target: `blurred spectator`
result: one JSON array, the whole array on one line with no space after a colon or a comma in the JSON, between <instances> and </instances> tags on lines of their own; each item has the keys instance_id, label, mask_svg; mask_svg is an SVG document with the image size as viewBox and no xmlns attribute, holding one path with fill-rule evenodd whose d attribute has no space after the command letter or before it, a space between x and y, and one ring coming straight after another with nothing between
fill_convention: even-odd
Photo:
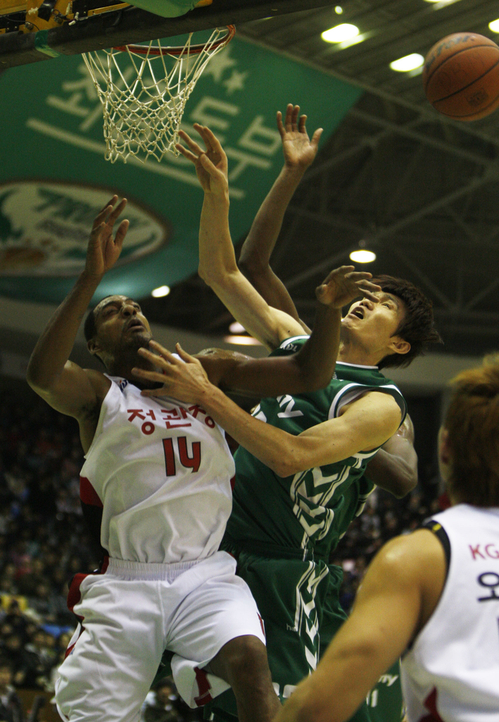
<instances>
[{"instance_id":1,"label":"blurred spectator","mask_svg":"<svg viewBox=\"0 0 499 722\"><path fill-rule=\"evenodd\" d=\"M141 713L141 722L187 722L190 720L201 719L199 711L190 709L179 697L173 682L169 677L158 683L153 690L150 691L145 700Z\"/></svg>"},{"instance_id":2,"label":"blurred spectator","mask_svg":"<svg viewBox=\"0 0 499 722\"><path fill-rule=\"evenodd\" d=\"M16 693L12 684L13 678L13 672L11 664L6 659L0 659L0 722L23 722L24 717L20 700Z\"/></svg>"}]
</instances>

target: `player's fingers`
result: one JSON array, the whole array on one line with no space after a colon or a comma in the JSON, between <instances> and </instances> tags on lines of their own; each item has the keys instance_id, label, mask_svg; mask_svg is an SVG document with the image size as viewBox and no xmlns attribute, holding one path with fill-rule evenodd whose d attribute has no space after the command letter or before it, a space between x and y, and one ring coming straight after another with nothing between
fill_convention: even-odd
<instances>
[{"instance_id":1,"label":"player's fingers","mask_svg":"<svg viewBox=\"0 0 499 722\"><path fill-rule=\"evenodd\" d=\"M195 129L200 135L204 142L207 152L215 152L221 148L219 141L213 133L207 126L203 126L199 124L194 124Z\"/></svg>"},{"instance_id":2,"label":"player's fingers","mask_svg":"<svg viewBox=\"0 0 499 722\"><path fill-rule=\"evenodd\" d=\"M279 133L281 137L281 139L283 139L286 131L285 128L285 123L283 119L281 111L277 111L277 128Z\"/></svg>"},{"instance_id":3,"label":"player's fingers","mask_svg":"<svg viewBox=\"0 0 499 722\"><path fill-rule=\"evenodd\" d=\"M311 140L311 144L315 146L317 146L318 145L323 132L323 128L318 128L314 133Z\"/></svg>"},{"instance_id":4,"label":"player's fingers","mask_svg":"<svg viewBox=\"0 0 499 722\"><path fill-rule=\"evenodd\" d=\"M176 350L181 359L186 362L190 362L191 363L196 361L196 359L185 351L183 349L180 344L181 343L176 343Z\"/></svg>"},{"instance_id":5,"label":"player's fingers","mask_svg":"<svg viewBox=\"0 0 499 722\"><path fill-rule=\"evenodd\" d=\"M97 222L94 222L90 235L90 239L94 241L98 238L100 234L106 226L106 225L105 221L101 221L97 226Z\"/></svg>"},{"instance_id":6,"label":"player's fingers","mask_svg":"<svg viewBox=\"0 0 499 722\"><path fill-rule=\"evenodd\" d=\"M204 140L208 140L210 144L214 146L214 147L219 146L221 147L220 141L210 128L206 126L200 126L199 132L202 136Z\"/></svg>"},{"instance_id":7,"label":"player's fingers","mask_svg":"<svg viewBox=\"0 0 499 722\"><path fill-rule=\"evenodd\" d=\"M372 273L365 271L355 271L355 270L348 273L347 276L356 282L363 279L367 279L372 278Z\"/></svg>"},{"instance_id":8,"label":"player's fingers","mask_svg":"<svg viewBox=\"0 0 499 722\"><path fill-rule=\"evenodd\" d=\"M106 224L107 216L111 213L113 205L108 205L102 209L96 217L93 224L92 228L92 232L94 232L102 226Z\"/></svg>"},{"instance_id":9,"label":"player's fingers","mask_svg":"<svg viewBox=\"0 0 499 722\"><path fill-rule=\"evenodd\" d=\"M121 249L129 227L129 220L125 218L120 224L116 233L115 238L115 245Z\"/></svg>"},{"instance_id":10,"label":"player's fingers","mask_svg":"<svg viewBox=\"0 0 499 722\"><path fill-rule=\"evenodd\" d=\"M359 289L364 295L377 303L379 302L379 298L377 294L381 291L381 287L376 284L374 284L367 280L362 280L364 281L360 281L356 284Z\"/></svg>"},{"instance_id":11,"label":"player's fingers","mask_svg":"<svg viewBox=\"0 0 499 722\"><path fill-rule=\"evenodd\" d=\"M99 211L98 216L107 211L109 207L113 208L115 203L118 198L118 196L116 193L106 204L103 208Z\"/></svg>"},{"instance_id":12,"label":"player's fingers","mask_svg":"<svg viewBox=\"0 0 499 722\"><path fill-rule=\"evenodd\" d=\"M170 363L175 364L179 363L178 359L168 350L161 345L157 342L152 339L149 343L149 347L155 350L159 355Z\"/></svg>"},{"instance_id":13,"label":"player's fingers","mask_svg":"<svg viewBox=\"0 0 499 722\"><path fill-rule=\"evenodd\" d=\"M291 120L292 124L292 130L296 132L298 128L298 119L300 110L300 106L296 105L293 108Z\"/></svg>"},{"instance_id":14,"label":"player's fingers","mask_svg":"<svg viewBox=\"0 0 499 722\"><path fill-rule=\"evenodd\" d=\"M162 385L165 381L165 376L163 373L156 371L151 371L139 368L140 367L133 367L132 370L132 374L136 377L156 383L161 383Z\"/></svg>"},{"instance_id":15,"label":"player's fingers","mask_svg":"<svg viewBox=\"0 0 499 722\"><path fill-rule=\"evenodd\" d=\"M284 126L287 133L292 131L293 117L294 107L292 104L288 104L286 109L286 113L284 122Z\"/></svg>"},{"instance_id":16,"label":"player's fingers","mask_svg":"<svg viewBox=\"0 0 499 722\"><path fill-rule=\"evenodd\" d=\"M123 198L119 204L110 212L106 222L112 226L116 220L126 207L127 203L127 199Z\"/></svg>"},{"instance_id":17,"label":"player's fingers","mask_svg":"<svg viewBox=\"0 0 499 722\"><path fill-rule=\"evenodd\" d=\"M196 154L197 157L200 153L204 152L198 144L198 143L193 140L185 131L179 131L179 135L182 139L187 145L192 152Z\"/></svg>"},{"instance_id":18,"label":"player's fingers","mask_svg":"<svg viewBox=\"0 0 499 722\"><path fill-rule=\"evenodd\" d=\"M332 270L326 277L323 282L323 285L327 283L332 279L337 276L344 276L350 273L355 271L355 267L352 265L345 265Z\"/></svg>"},{"instance_id":19,"label":"player's fingers","mask_svg":"<svg viewBox=\"0 0 499 722\"><path fill-rule=\"evenodd\" d=\"M171 390L169 384L164 384L163 382L163 386L155 389L147 389L141 390L141 395L147 397L155 397L168 396L172 396ZM164 376L163 381L164 383Z\"/></svg>"},{"instance_id":20,"label":"player's fingers","mask_svg":"<svg viewBox=\"0 0 499 722\"><path fill-rule=\"evenodd\" d=\"M298 128L299 132L304 133L306 133L306 127L307 115L303 115L299 117Z\"/></svg>"},{"instance_id":21,"label":"player's fingers","mask_svg":"<svg viewBox=\"0 0 499 722\"><path fill-rule=\"evenodd\" d=\"M186 148L179 143L178 142L175 146L178 151L187 159L195 164L197 160L198 156L196 155L195 155Z\"/></svg>"},{"instance_id":22,"label":"player's fingers","mask_svg":"<svg viewBox=\"0 0 499 722\"><path fill-rule=\"evenodd\" d=\"M220 175L224 176L223 172L215 166L215 165L211 160L205 152L199 157L199 161L203 167L206 172L211 176L215 178L220 176Z\"/></svg>"}]
</instances>

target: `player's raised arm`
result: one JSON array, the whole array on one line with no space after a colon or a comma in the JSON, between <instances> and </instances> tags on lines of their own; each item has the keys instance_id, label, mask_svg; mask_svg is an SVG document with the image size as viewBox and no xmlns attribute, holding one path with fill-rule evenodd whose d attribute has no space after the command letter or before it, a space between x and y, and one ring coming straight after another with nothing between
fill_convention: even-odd
<instances>
[{"instance_id":1,"label":"player's raised arm","mask_svg":"<svg viewBox=\"0 0 499 722\"><path fill-rule=\"evenodd\" d=\"M369 297L374 303L378 300L374 294L380 288L369 280L371 274L364 272L356 272L352 266L344 266L331 272L322 284L316 289L317 301L316 321L313 333L297 353L270 359L254 359L239 354L219 353L214 366L214 355L203 356L203 365L208 367L210 381L224 389L259 396L276 396L286 393L295 394L316 391L328 385L333 372L340 341L341 307L360 294ZM146 369L136 374L149 382L164 383L165 377ZM172 395L166 385L166 395ZM149 360L154 362L154 357L150 355Z\"/></svg>"},{"instance_id":2,"label":"player's raised arm","mask_svg":"<svg viewBox=\"0 0 499 722\"><path fill-rule=\"evenodd\" d=\"M271 307L253 287L240 271L237 265L229 227L229 190L227 176L227 159L221 144L209 128L195 124L194 128L200 135L205 146L204 150L182 130L179 134L187 147L178 144L177 148L195 165L199 181L204 191L204 200L201 215L199 237L199 274L214 291L232 314L249 332L271 350L277 347L283 339L303 333L303 328L294 318Z\"/></svg>"},{"instance_id":3,"label":"player's raised arm","mask_svg":"<svg viewBox=\"0 0 499 722\"><path fill-rule=\"evenodd\" d=\"M239 265L243 273L269 304L284 311L304 325L300 320L294 303L286 287L270 267L270 258L279 235L286 210L305 172L316 157L322 129L317 129L310 140L306 127L307 115L300 115L300 106L288 104L284 119L281 112L277 112L277 126L281 137L284 156L284 164L279 175L265 199L256 215L248 235L242 246L239 261Z\"/></svg>"},{"instance_id":4,"label":"player's raised arm","mask_svg":"<svg viewBox=\"0 0 499 722\"><path fill-rule=\"evenodd\" d=\"M126 205L126 199L117 204L118 197L114 196L98 215L93 225L88 246L86 264L74 287L53 315L38 341L28 363L27 380L31 387L52 406L63 413L79 419L98 402L98 396L104 394L109 382L100 372L86 371L69 360L79 326L91 300L103 276L117 262L128 227L128 220L122 221L115 235L113 231L114 224Z\"/></svg>"}]
</instances>

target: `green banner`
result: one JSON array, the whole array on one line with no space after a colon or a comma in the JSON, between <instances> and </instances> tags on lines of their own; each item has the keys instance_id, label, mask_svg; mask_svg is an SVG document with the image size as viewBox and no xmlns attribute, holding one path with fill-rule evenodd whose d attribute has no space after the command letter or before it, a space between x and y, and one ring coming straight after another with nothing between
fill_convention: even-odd
<instances>
[{"instance_id":1,"label":"green banner","mask_svg":"<svg viewBox=\"0 0 499 722\"><path fill-rule=\"evenodd\" d=\"M138 298L148 295L153 288L166 284L171 286L197 271L197 237L202 194L192 165L181 156L170 155L160 163L153 159L144 164L135 159L112 164L104 160L101 105L81 56L71 56L9 69L0 76L2 116L0 183L0 295L33 301L58 302L65 296L83 266L89 230L95 214L115 192L130 199L126 215L132 221L120 264L105 277L97 296L120 292ZM231 229L234 240L243 236L282 165L281 141L274 122L277 109L284 111L288 102L298 103L307 114L310 132L321 125L324 129L323 144L363 91L332 77L238 38L211 60L187 103L182 126L191 133L194 121L208 126L220 137L229 158L231 197Z\"/></svg>"}]
</instances>

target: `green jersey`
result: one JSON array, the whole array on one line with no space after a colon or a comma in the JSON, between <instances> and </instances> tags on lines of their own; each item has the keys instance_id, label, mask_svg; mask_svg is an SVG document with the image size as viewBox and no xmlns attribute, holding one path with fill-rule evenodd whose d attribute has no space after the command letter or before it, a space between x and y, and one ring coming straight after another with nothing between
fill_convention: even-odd
<instances>
[{"instance_id":1,"label":"green jersey","mask_svg":"<svg viewBox=\"0 0 499 722\"><path fill-rule=\"evenodd\" d=\"M342 461L310 469L285 478L278 476L241 446L236 453L236 480L233 502L233 510L227 526L226 544L258 553L267 552L276 557L314 558L327 560L355 515L359 514L374 486L362 478L368 461L376 453L377 448L356 454ZM293 396L288 395L263 399L253 412L253 416L295 436L316 425L339 416L342 407L370 391L378 391L392 395L400 407L402 421L406 413L406 405L400 390L374 366L363 366L337 362L334 377L326 388L320 391ZM285 341L272 355L286 355L295 353L308 337L300 336Z\"/></svg>"}]
</instances>

